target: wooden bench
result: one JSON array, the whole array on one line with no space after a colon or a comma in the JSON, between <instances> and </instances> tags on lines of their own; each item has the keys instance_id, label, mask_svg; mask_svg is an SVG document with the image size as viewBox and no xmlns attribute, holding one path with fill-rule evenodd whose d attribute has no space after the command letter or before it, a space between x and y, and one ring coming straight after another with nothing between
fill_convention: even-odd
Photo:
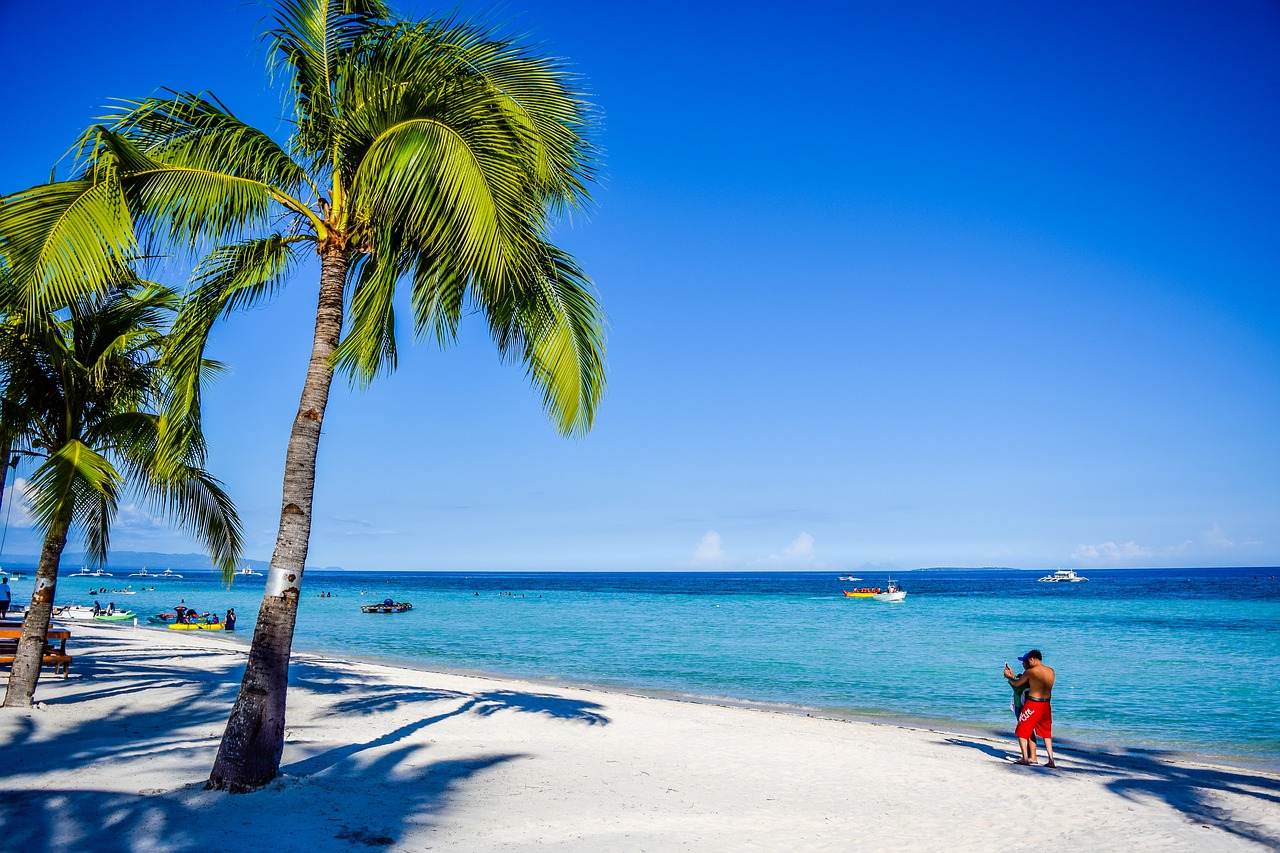
<instances>
[{"instance_id":1,"label":"wooden bench","mask_svg":"<svg viewBox=\"0 0 1280 853\"><path fill-rule=\"evenodd\" d=\"M55 674L62 674L64 678L69 674L69 669L72 659L66 652L66 643L70 636L70 630L63 628L50 627L47 636L47 644L42 660L42 667L53 666ZM21 627L0 627L0 665L11 667L15 658L16 649L21 633Z\"/></svg>"}]
</instances>

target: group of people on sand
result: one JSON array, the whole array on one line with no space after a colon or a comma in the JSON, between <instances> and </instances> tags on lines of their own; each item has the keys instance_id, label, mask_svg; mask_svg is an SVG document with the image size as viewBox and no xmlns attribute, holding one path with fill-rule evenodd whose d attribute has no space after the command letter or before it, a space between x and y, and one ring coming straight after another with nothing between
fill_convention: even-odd
<instances>
[{"instance_id":1,"label":"group of people on sand","mask_svg":"<svg viewBox=\"0 0 1280 853\"><path fill-rule=\"evenodd\" d=\"M1011 707L1017 720L1016 735L1022 756L1014 763L1029 766L1037 765L1037 736L1043 739L1048 759L1046 767L1056 768L1052 745L1052 718L1050 701L1055 678L1055 671L1043 663L1041 652L1036 648L1017 658L1024 668L1022 673L1018 674L1005 662L1003 675L1014 691Z\"/></svg>"}]
</instances>

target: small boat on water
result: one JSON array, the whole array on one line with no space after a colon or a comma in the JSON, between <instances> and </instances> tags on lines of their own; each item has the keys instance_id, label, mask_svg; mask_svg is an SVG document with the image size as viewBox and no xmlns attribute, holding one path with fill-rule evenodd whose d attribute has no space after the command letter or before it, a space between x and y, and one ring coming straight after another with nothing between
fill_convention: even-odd
<instances>
[{"instance_id":1,"label":"small boat on water","mask_svg":"<svg viewBox=\"0 0 1280 853\"><path fill-rule=\"evenodd\" d=\"M93 617L94 621L119 622L132 621L136 614L132 611L127 610L123 611L114 611L109 613L104 611Z\"/></svg>"},{"instance_id":2,"label":"small boat on water","mask_svg":"<svg viewBox=\"0 0 1280 853\"><path fill-rule=\"evenodd\" d=\"M889 577L884 588L877 587L871 588L861 588L857 590L843 590L844 595L849 598L874 600L886 602L899 602L904 600L907 594L896 581Z\"/></svg>"},{"instance_id":3,"label":"small boat on water","mask_svg":"<svg viewBox=\"0 0 1280 853\"><path fill-rule=\"evenodd\" d=\"M197 623L175 623L167 625L169 630L202 630L219 631L225 629L225 625L221 622L213 623L195 622Z\"/></svg>"},{"instance_id":4,"label":"small boat on water","mask_svg":"<svg viewBox=\"0 0 1280 853\"><path fill-rule=\"evenodd\" d=\"M1080 576L1073 570L1062 570L1060 569L1049 575L1039 578L1037 582L1046 583L1055 583L1064 582L1075 583L1088 581L1088 578Z\"/></svg>"},{"instance_id":5,"label":"small boat on water","mask_svg":"<svg viewBox=\"0 0 1280 853\"><path fill-rule=\"evenodd\" d=\"M73 577L114 577L113 574L102 569L91 571L86 567L84 567L79 571L68 576Z\"/></svg>"},{"instance_id":6,"label":"small boat on water","mask_svg":"<svg viewBox=\"0 0 1280 853\"><path fill-rule=\"evenodd\" d=\"M849 575L843 575L839 577L839 581L854 582L858 581L863 579L862 578Z\"/></svg>"},{"instance_id":7,"label":"small boat on water","mask_svg":"<svg viewBox=\"0 0 1280 853\"><path fill-rule=\"evenodd\" d=\"M245 565L234 573L236 577L262 577L264 574L253 569L252 567Z\"/></svg>"},{"instance_id":8,"label":"small boat on water","mask_svg":"<svg viewBox=\"0 0 1280 853\"><path fill-rule=\"evenodd\" d=\"M54 618L82 621L96 620L101 621L125 621L132 620L136 614L130 610L120 610L98 609L95 613L95 608L81 605L68 605L60 607L55 607L51 615Z\"/></svg>"},{"instance_id":9,"label":"small boat on water","mask_svg":"<svg viewBox=\"0 0 1280 853\"><path fill-rule=\"evenodd\" d=\"M175 573L170 569L166 569L163 573L158 573L148 572L144 566L139 572L130 574L129 577L138 577L154 579L178 579L183 578L183 575Z\"/></svg>"},{"instance_id":10,"label":"small boat on water","mask_svg":"<svg viewBox=\"0 0 1280 853\"><path fill-rule=\"evenodd\" d=\"M390 598L379 604L367 605L362 605L360 608L363 613L394 613L405 612L412 609L412 604L407 602L395 602Z\"/></svg>"}]
</instances>

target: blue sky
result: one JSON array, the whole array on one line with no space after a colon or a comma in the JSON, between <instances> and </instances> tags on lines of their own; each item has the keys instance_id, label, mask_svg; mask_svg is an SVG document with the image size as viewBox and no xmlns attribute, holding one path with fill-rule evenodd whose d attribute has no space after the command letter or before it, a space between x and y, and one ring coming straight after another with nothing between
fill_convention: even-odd
<instances>
[{"instance_id":1,"label":"blue sky","mask_svg":"<svg viewBox=\"0 0 1280 853\"><path fill-rule=\"evenodd\" d=\"M403 346L400 372L364 393L336 386L324 427L309 565L370 569L840 569L872 563L915 566L1275 565L1280 562L1280 105L1280 10L1273 4L828 3L619 6L518 1L460 7L526 32L575 64L602 110L606 169L593 215L557 235L594 277L609 316L609 391L589 437L559 439L518 367L501 364L478 325L452 350ZM229 2L192 5L135 0L106 15L84 15L77 5L0 3L11 83L3 96L8 129L0 138L0 193L36 184L109 98L145 96L161 86L210 90L240 115L285 138L280 95L270 89L256 35L261 8ZM245 519L250 557L268 558L275 536L284 446L301 383L314 312L315 269L305 269L271 308L235 317L218 331L210 353L232 368L207 397L212 470L227 483ZM114 539L120 549L186 551L194 546L137 507L126 507ZM15 525L5 552L34 553L37 540ZM426 17L434 6L397 4L397 11Z\"/></svg>"}]
</instances>

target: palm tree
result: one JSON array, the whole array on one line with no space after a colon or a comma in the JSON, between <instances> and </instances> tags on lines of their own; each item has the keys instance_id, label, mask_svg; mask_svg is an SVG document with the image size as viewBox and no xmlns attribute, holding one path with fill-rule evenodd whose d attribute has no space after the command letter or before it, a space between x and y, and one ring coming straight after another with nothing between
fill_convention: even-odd
<instances>
[{"instance_id":1,"label":"palm tree","mask_svg":"<svg viewBox=\"0 0 1280 853\"><path fill-rule=\"evenodd\" d=\"M82 533L90 559L100 564L106 560L111 526L123 489L131 489L200 537L228 580L241 552L241 526L228 496L200 466L204 448L197 440L157 467L162 410L172 387L162 356L165 344L163 330L179 303L172 290L131 281L118 289L80 298L57 316L30 317L13 304L0 321L0 443L41 461L29 479L29 493L36 524L45 535L33 595L24 621L3 705L30 707L41 668L62 552L71 531Z\"/></svg>"},{"instance_id":2,"label":"palm tree","mask_svg":"<svg viewBox=\"0 0 1280 853\"><path fill-rule=\"evenodd\" d=\"M164 440L178 446L199 429L199 365L211 325L230 312L259 304L286 284L307 248L321 259L313 346L287 450L279 529L246 672L209 781L210 788L253 790L275 778L283 747L287 668L311 525L316 453L332 378L338 368L363 387L396 365L396 288L406 283L415 334L448 344L467 310L482 314L502 357L523 363L556 427L566 435L588 431L604 385L603 316L589 281L573 260L548 239L557 218L587 205L597 157L587 138L593 113L564 67L482 27L460 21L395 21L379 0L277 0L268 34L295 128L287 148L240 120L211 95L181 91L129 103L84 135L75 179L16 194L0 207L0 243L28 301L55 303L80 289L97 286L134 255L161 246L202 255L177 325L173 361L190 380L178 388Z\"/></svg>"}]
</instances>

